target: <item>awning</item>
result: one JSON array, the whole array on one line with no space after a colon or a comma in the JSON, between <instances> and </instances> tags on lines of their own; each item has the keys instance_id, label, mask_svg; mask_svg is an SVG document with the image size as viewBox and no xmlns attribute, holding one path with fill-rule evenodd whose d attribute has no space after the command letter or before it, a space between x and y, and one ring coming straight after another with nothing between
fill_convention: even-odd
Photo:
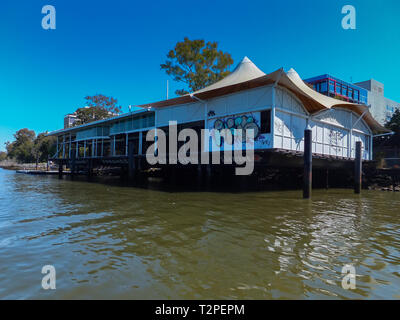
<instances>
[{"instance_id":1,"label":"awning","mask_svg":"<svg viewBox=\"0 0 400 320\"><path fill-rule=\"evenodd\" d=\"M302 102L307 111L311 114L314 114L330 108L342 108L350 110L361 116L362 114L364 120L374 133L382 133L391 132L376 121L371 114L367 106L338 100L319 93L308 86L300 77L294 69L290 69L286 74L281 68L269 74L263 73L251 60L245 57L238 65L230 75L212 85L206 87L191 94L184 95L176 98L156 102L139 106L140 107L150 107L157 108L189 103L197 101L193 96L205 100L232 93L263 86L270 84L276 84L286 88L298 97Z\"/></svg>"}]
</instances>

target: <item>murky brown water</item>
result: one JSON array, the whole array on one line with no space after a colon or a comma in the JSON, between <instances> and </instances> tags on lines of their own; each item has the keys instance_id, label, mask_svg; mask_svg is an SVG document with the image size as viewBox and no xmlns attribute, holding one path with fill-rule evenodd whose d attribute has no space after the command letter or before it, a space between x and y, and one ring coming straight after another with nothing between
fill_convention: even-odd
<instances>
[{"instance_id":1,"label":"murky brown water","mask_svg":"<svg viewBox=\"0 0 400 320\"><path fill-rule=\"evenodd\" d=\"M400 299L400 194L368 191L357 197L351 190L314 191L312 202L301 200L301 191L238 193L213 193L199 192L171 193L80 181L59 180L55 177L44 177L21 175L0 169L0 298L64 298L193 299L266 299L287 298L292 299L371 298ZM57 289L44 291L41 287L41 267L48 264L54 265L57 273ZM356 290L344 290L341 285L342 279L341 269L346 264L354 264L357 272Z\"/></svg>"}]
</instances>

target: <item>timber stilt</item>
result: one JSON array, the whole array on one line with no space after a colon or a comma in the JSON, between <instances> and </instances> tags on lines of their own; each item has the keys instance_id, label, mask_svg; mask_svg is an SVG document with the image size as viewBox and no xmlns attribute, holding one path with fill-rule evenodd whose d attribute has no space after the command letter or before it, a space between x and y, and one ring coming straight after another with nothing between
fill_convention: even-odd
<instances>
[{"instance_id":1,"label":"timber stilt","mask_svg":"<svg viewBox=\"0 0 400 320\"><path fill-rule=\"evenodd\" d=\"M308 200L311 196L312 184L312 130L308 129L307 128L304 132L304 164L303 187L303 198Z\"/></svg>"},{"instance_id":2,"label":"timber stilt","mask_svg":"<svg viewBox=\"0 0 400 320\"><path fill-rule=\"evenodd\" d=\"M362 153L361 155L362 149L362 145L361 141L357 141L356 144L356 148L355 167L355 182L354 189L356 194L360 194L361 193L362 179Z\"/></svg>"}]
</instances>

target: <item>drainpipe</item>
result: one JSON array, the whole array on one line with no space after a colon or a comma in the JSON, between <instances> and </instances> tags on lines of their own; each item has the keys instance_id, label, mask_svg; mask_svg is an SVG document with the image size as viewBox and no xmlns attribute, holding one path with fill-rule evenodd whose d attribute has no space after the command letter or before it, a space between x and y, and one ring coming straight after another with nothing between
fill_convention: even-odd
<instances>
[{"instance_id":1,"label":"drainpipe","mask_svg":"<svg viewBox=\"0 0 400 320\"><path fill-rule=\"evenodd\" d=\"M191 95L190 93L190 97L202 103L203 103L205 108L204 109L205 124L205 128L206 130L208 121L207 108L207 103L206 101L199 98L192 93Z\"/></svg>"},{"instance_id":2,"label":"drainpipe","mask_svg":"<svg viewBox=\"0 0 400 320\"><path fill-rule=\"evenodd\" d=\"M142 155L143 151L142 153L143 149L142 151L143 147L143 132L141 131L139 131L139 147L138 154L141 155Z\"/></svg>"},{"instance_id":3,"label":"drainpipe","mask_svg":"<svg viewBox=\"0 0 400 320\"><path fill-rule=\"evenodd\" d=\"M197 97L192 93L190 96L191 98L196 100L200 102L201 103L203 103L204 107L204 129L208 129L208 113L207 115L208 106L207 101L201 99ZM201 154L202 154L204 150L201 150Z\"/></svg>"},{"instance_id":4,"label":"drainpipe","mask_svg":"<svg viewBox=\"0 0 400 320\"><path fill-rule=\"evenodd\" d=\"M63 139L63 150L62 148L63 152L63 159L65 159L65 147L66 141L65 143L66 139L66 137L64 134Z\"/></svg>"},{"instance_id":5,"label":"drainpipe","mask_svg":"<svg viewBox=\"0 0 400 320\"><path fill-rule=\"evenodd\" d=\"M275 128L274 128L276 108L276 86L277 86L282 75L284 71L281 68L281 71L278 76L272 87L272 99L271 118L271 142L271 148L274 148L274 144Z\"/></svg>"},{"instance_id":6,"label":"drainpipe","mask_svg":"<svg viewBox=\"0 0 400 320\"><path fill-rule=\"evenodd\" d=\"M349 152L348 158L350 158L351 160L352 154L352 145L353 127L351 126L349 134L349 140L350 138L348 149L348 154ZM351 111L350 116L350 120L352 125L353 118L352 120L353 116L353 114Z\"/></svg>"},{"instance_id":7,"label":"drainpipe","mask_svg":"<svg viewBox=\"0 0 400 320\"><path fill-rule=\"evenodd\" d=\"M125 146L126 150L125 151L125 155L128 156L128 143L129 135L130 134L126 133L126 137Z\"/></svg>"},{"instance_id":8,"label":"drainpipe","mask_svg":"<svg viewBox=\"0 0 400 320\"><path fill-rule=\"evenodd\" d=\"M69 139L69 153L68 157L71 158L71 154L72 140L72 136L70 132Z\"/></svg>"}]
</instances>

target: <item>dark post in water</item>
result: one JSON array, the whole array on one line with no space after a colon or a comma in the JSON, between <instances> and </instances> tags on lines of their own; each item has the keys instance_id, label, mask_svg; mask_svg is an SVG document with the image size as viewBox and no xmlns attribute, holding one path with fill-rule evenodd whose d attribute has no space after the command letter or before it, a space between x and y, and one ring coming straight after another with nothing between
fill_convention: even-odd
<instances>
[{"instance_id":1,"label":"dark post in water","mask_svg":"<svg viewBox=\"0 0 400 320\"><path fill-rule=\"evenodd\" d=\"M129 142L128 149L128 174L130 179L134 178L135 172L135 166L134 151L134 147L133 142Z\"/></svg>"},{"instance_id":2,"label":"dark post in water","mask_svg":"<svg viewBox=\"0 0 400 320\"><path fill-rule=\"evenodd\" d=\"M362 145L361 141L357 141L356 143L356 147L355 166L355 184L354 189L356 194L360 194L361 192L362 178Z\"/></svg>"},{"instance_id":3,"label":"dark post in water","mask_svg":"<svg viewBox=\"0 0 400 320\"><path fill-rule=\"evenodd\" d=\"M61 179L62 179L63 175L63 163L64 162L60 161L58 169L58 178Z\"/></svg>"},{"instance_id":4,"label":"dark post in water","mask_svg":"<svg viewBox=\"0 0 400 320\"><path fill-rule=\"evenodd\" d=\"M303 198L308 200L311 196L312 184L312 130L307 128L304 132L304 165L303 188Z\"/></svg>"},{"instance_id":5,"label":"dark post in water","mask_svg":"<svg viewBox=\"0 0 400 320\"><path fill-rule=\"evenodd\" d=\"M71 162L71 177L73 178L76 172L76 164L75 166L76 161L76 157L75 152L72 153Z\"/></svg>"}]
</instances>

